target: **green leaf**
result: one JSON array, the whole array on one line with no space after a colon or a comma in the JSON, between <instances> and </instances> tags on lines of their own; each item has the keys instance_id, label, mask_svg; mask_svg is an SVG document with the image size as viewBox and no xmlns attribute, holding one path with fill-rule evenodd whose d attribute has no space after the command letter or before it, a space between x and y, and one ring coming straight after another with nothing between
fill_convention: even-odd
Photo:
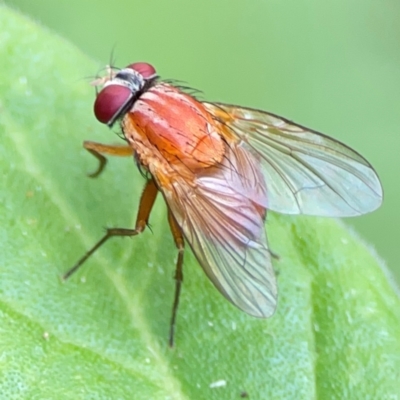
<instances>
[{"instance_id":1,"label":"green leaf","mask_svg":"<svg viewBox=\"0 0 400 400\"><path fill-rule=\"evenodd\" d=\"M152 229L135 238L109 241L69 282L62 284L59 278L102 234L103 226L132 227L144 181L130 159L112 159L103 174L96 180L84 176L97 167L96 161L80 147L84 139L109 143L118 142L118 137L95 121L92 114L94 94L86 78L96 72L99 66L80 53L75 47L4 6L0 6L0 130L1 134L0 239L0 394L8 399L237 399L246 392L251 399L394 399L400 397L400 302L380 263L361 240L336 220L269 215L267 226L271 247L281 258L276 264L280 294L277 313L269 320L254 319L234 308L214 289L189 251L185 255L185 279L178 318L175 350L168 349L167 341L174 286L173 277L176 253L165 216L165 207L160 196L151 219Z\"/></svg>"}]
</instances>

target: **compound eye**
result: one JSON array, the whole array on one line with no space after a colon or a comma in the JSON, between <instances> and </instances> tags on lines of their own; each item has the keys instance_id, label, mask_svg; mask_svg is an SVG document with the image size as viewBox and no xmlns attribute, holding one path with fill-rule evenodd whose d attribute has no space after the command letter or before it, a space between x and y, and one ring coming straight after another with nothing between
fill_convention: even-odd
<instances>
[{"instance_id":1,"label":"compound eye","mask_svg":"<svg viewBox=\"0 0 400 400\"><path fill-rule=\"evenodd\" d=\"M144 79L150 79L155 77L156 75L156 71L154 67L150 64L143 62L137 62L131 64L126 68L128 68L132 69L142 75Z\"/></svg>"},{"instance_id":2,"label":"compound eye","mask_svg":"<svg viewBox=\"0 0 400 400\"><path fill-rule=\"evenodd\" d=\"M122 108L129 100L132 96L132 91L128 87L119 85L112 84L103 88L99 93L95 101L94 106L94 112L95 116L99 122L109 125L111 124L118 118Z\"/></svg>"}]
</instances>

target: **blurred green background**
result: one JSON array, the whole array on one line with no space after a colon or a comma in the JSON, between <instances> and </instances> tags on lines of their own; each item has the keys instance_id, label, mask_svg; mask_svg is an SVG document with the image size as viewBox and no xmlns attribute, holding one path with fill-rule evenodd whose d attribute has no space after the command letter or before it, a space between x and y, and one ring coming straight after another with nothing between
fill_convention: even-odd
<instances>
[{"instance_id":1,"label":"blurred green background","mask_svg":"<svg viewBox=\"0 0 400 400\"><path fill-rule=\"evenodd\" d=\"M153 63L162 77L187 81L191 86L202 90L206 99L243 105L268 110L335 137L356 149L372 163L380 175L385 191L384 205L381 209L367 216L346 220L347 224L356 228L367 241L373 244L400 282L400 215L399 211L400 197L400 3L392 0L335 1L303 0L278 1L206 0L199 2L191 0L113 0L72 0L61 2L50 0L10 0L6 2L36 19L76 44L83 52L99 61L99 68L108 63L113 49L116 65L123 66L134 61L147 61ZM87 71L88 76L95 75L98 71ZM92 139L83 132L82 139Z\"/></svg>"}]
</instances>

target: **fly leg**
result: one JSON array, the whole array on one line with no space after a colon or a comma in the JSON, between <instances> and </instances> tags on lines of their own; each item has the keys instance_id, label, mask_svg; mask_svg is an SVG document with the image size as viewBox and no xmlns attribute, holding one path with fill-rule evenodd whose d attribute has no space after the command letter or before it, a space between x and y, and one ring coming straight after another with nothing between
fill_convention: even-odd
<instances>
[{"instance_id":1,"label":"fly leg","mask_svg":"<svg viewBox=\"0 0 400 400\"><path fill-rule=\"evenodd\" d=\"M104 169L107 163L107 159L104 154L116 156L133 156L133 150L130 146L124 145L107 145L99 143L88 141L83 142L83 147L93 155L99 161L99 165L97 169L92 173L87 176L94 178L100 175L100 174Z\"/></svg>"},{"instance_id":2,"label":"fly leg","mask_svg":"<svg viewBox=\"0 0 400 400\"><path fill-rule=\"evenodd\" d=\"M73 273L77 271L82 264L100 247L110 238L116 236L127 236L131 237L140 234L145 228L148 223L148 220L158 192L156 184L153 180L149 180L146 184L141 197L135 227L134 229L116 228L108 228L105 235L88 251L80 258L76 264L63 275L62 279L65 280L69 278Z\"/></svg>"},{"instance_id":3,"label":"fly leg","mask_svg":"<svg viewBox=\"0 0 400 400\"><path fill-rule=\"evenodd\" d=\"M171 211L168 211L168 219L170 227L176 246L178 250L178 257L176 265L176 269L174 278L175 280L175 292L170 325L169 346L172 347L174 346L174 339L175 327L181 287L183 280L183 270L182 270L184 251L184 240L182 232L176 220Z\"/></svg>"}]
</instances>

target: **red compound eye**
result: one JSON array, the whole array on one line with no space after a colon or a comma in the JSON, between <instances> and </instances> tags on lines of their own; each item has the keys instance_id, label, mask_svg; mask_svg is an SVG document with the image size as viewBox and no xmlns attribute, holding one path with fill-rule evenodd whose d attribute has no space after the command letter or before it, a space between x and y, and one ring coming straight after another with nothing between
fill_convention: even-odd
<instances>
[{"instance_id":1,"label":"red compound eye","mask_svg":"<svg viewBox=\"0 0 400 400\"><path fill-rule=\"evenodd\" d=\"M94 112L96 119L102 123L110 125L117 119L122 108L132 96L132 92L130 88L120 85L112 84L107 86L101 90L96 99L94 105Z\"/></svg>"},{"instance_id":2,"label":"red compound eye","mask_svg":"<svg viewBox=\"0 0 400 400\"><path fill-rule=\"evenodd\" d=\"M126 67L134 70L143 76L144 79L150 79L156 76L156 71L154 67L150 64L143 62L138 62L131 64Z\"/></svg>"}]
</instances>

